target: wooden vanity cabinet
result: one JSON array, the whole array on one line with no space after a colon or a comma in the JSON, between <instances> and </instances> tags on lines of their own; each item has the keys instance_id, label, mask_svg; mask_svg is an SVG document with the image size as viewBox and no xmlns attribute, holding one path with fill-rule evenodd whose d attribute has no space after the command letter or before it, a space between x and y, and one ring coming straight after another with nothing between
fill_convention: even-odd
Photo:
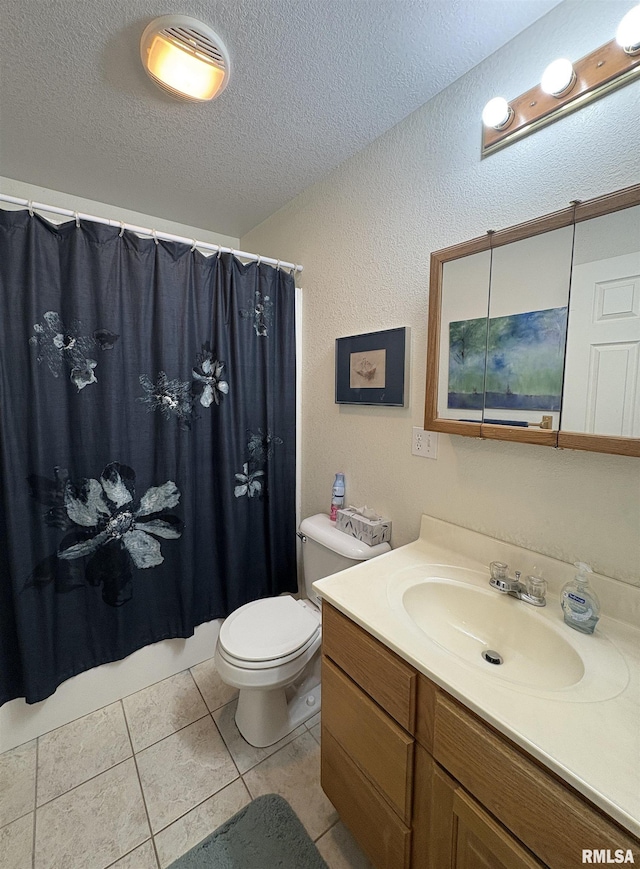
<instances>
[{"instance_id":1,"label":"wooden vanity cabinet","mask_svg":"<svg viewBox=\"0 0 640 869\"><path fill-rule=\"evenodd\" d=\"M322 720L321 745L321 782L324 790L372 863L379 869L409 869L412 861L410 852L415 738L412 734L414 728L417 673L414 669L334 608L323 603Z\"/></svg>"},{"instance_id":2,"label":"wooden vanity cabinet","mask_svg":"<svg viewBox=\"0 0 640 869\"><path fill-rule=\"evenodd\" d=\"M544 869L544 865L480 805L463 787L435 762L432 756L418 744L416 751L416 790L414 808L412 852L411 866L423 869L445 869L450 866L459 869Z\"/></svg>"},{"instance_id":3,"label":"wooden vanity cabinet","mask_svg":"<svg viewBox=\"0 0 640 869\"><path fill-rule=\"evenodd\" d=\"M376 869L575 869L582 866L582 848L632 850L636 863L640 866L640 842L548 770L468 710L326 601L323 605L323 666L321 780L324 790Z\"/></svg>"}]
</instances>

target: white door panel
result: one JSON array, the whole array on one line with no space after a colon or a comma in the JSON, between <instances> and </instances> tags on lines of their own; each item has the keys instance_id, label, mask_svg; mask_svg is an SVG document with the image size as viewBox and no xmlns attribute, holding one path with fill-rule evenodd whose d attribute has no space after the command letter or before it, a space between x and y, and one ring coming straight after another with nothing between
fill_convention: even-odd
<instances>
[{"instance_id":1,"label":"white door panel","mask_svg":"<svg viewBox=\"0 0 640 869\"><path fill-rule=\"evenodd\" d=\"M561 426L561 430L640 438L640 252L575 266L573 270Z\"/></svg>"}]
</instances>

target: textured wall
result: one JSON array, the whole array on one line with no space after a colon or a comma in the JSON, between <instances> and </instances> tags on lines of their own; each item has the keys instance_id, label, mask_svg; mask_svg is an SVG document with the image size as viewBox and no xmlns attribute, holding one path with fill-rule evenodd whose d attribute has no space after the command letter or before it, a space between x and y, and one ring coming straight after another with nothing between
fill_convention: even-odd
<instances>
[{"instance_id":1,"label":"textured wall","mask_svg":"<svg viewBox=\"0 0 640 869\"><path fill-rule=\"evenodd\" d=\"M411 425L422 425L424 402L429 252L565 206L574 198L587 199L640 181L640 125L638 121L640 82L635 82L483 161L479 160L481 109L488 98L499 93L511 98L535 84L546 64L559 55L577 59L609 39L630 3L566 1L506 46L240 240L244 249L277 250L279 256L304 264L303 455L303 515L328 510L334 471L346 472L348 503L370 504L393 520L395 547L416 538L423 512L568 561L588 560L596 570L640 586L640 460L440 435L437 462L411 456ZM405 408L371 408L334 405L334 338L404 325L412 330L410 404Z\"/></svg>"},{"instance_id":2,"label":"textured wall","mask_svg":"<svg viewBox=\"0 0 640 869\"><path fill-rule=\"evenodd\" d=\"M76 210L80 212L119 221L176 235L233 248L239 249L239 238L157 217L103 203L9 178L0 176L0 192L14 197L36 201L47 205ZM53 222L61 222L71 219L43 211L41 215ZM0 201L0 208L12 208L16 207Z\"/></svg>"}]
</instances>

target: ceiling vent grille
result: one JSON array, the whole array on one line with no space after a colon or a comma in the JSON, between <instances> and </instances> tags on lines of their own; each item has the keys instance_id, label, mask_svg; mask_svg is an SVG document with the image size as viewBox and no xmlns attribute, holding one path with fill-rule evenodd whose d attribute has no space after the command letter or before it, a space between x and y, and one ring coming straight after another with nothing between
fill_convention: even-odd
<instances>
[{"instance_id":1,"label":"ceiling vent grille","mask_svg":"<svg viewBox=\"0 0 640 869\"><path fill-rule=\"evenodd\" d=\"M226 71L227 67L224 54L219 45L207 35L193 28L181 27L165 27L161 32L170 40L183 49L201 57L211 63Z\"/></svg>"},{"instance_id":2,"label":"ceiling vent grille","mask_svg":"<svg viewBox=\"0 0 640 869\"><path fill-rule=\"evenodd\" d=\"M155 19L144 30L140 45L141 59L146 71L155 83L172 96L189 100L204 101L217 96L226 88L230 73L229 55L223 41L208 25L187 16L169 15ZM210 78L209 84L204 84L202 94L193 82L193 77L198 78L201 74L205 79ZM180 69L174 78L176 66L181 65L184 60L184 69ZM172 66L172 74L168 76L166 69Z\"/></svg>"}]
</instances>

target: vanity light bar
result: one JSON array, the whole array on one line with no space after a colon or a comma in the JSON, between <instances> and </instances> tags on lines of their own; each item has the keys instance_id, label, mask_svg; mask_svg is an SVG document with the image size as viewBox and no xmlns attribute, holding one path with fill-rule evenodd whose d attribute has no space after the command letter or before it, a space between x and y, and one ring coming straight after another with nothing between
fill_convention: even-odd
<instances>
[{"instance_id":1,"label":"vanity light bar","mask_svg":"<svg viewBox=\"0 0 640 869\"><path fill-rule=\"evenodd\" d=\"M572 64L574 75L567 87L559 93L546 93L540 83L523 94L508 102L508 107L512 113L508 122L498 126L483 125L482 144L482 157L486 156L500 149L600 97L640 77L640 53L630 53L614 39Z\"/></svg>"}]
</instances>

